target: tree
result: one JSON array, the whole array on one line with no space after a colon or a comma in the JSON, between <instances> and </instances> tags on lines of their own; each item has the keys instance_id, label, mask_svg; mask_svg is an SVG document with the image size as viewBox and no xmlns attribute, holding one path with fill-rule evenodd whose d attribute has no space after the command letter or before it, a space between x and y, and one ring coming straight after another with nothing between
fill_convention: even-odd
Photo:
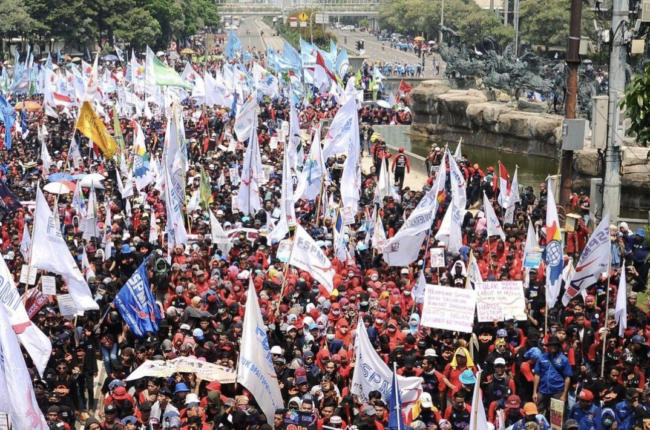
<instances>
[{"instance_id":1,"label":"tree","mask_svg":"<svg viewBox=\"0 0 650 430\"><path fill-rule=\"evenodd\" d=\"M621 107L625 109L625 114L630 121L630 126L627 132L635 133L637 137L637 141L644 146L648 146L650 139L650 62L645 65L645 73L634 75L626 88L624 96L620 102Z\"/></svg>"},{"instance_id":2,"label":"tree","mask_svg":"<svg viewBox=\"0 0 650 430\"><path fill-rule=\"evenodd\" d=\"M151 15L146 9L137 7L131 10L127 17L121 23L119 28L114 31L115 35L122 40L130 43L134 47L139 50L143 49L148 45L154 45L161 34L161 30L159 22L154 18Z\"/></svg>"},{"instance_id":3,"label":"tree","mask_svg":"<svg viewBox=\"0 0 650 430\"><path fill-rule=\"evenodd\" d=\"M2 19L0 22L0 34L5 38L14 37L23 34L29 34L33 29L35 22L29 14L29 11L23 1L15 0L0 0L0 9L4 11Z\"/></svg>"}]
</instances>

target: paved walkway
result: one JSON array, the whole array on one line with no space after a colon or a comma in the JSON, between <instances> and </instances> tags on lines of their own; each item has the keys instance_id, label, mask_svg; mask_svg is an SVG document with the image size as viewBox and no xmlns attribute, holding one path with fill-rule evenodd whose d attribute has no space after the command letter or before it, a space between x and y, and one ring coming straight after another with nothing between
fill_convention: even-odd
<instances>
[{"instance_id":1,"label":"paved walkway","mask_svg":"<svg viewBox=\"0 0 650 430\"><path fill-rule=\"evenodd\" d=\"M423 174L415 172L412 168L410 175L408 172L405 176L404 182L404 186L417 191L421 190L426 182L427 178ZM361 168L363 173L368 173L373 165L372 157L369 157L366 153L361 160ZM394 176L391 172L391 184L393 181Z\"/></svg>"}]
</instances>

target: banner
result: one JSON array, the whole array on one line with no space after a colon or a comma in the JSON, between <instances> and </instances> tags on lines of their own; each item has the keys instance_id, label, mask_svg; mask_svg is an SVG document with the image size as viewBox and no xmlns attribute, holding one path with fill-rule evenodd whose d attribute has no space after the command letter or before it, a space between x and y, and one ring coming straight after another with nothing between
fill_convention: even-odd
<instances>
[{"instance_id":1,"label":"banner","mask_svg":"<svg viewBox=\"0 0 650 430\"><path fill-rule=\"evenodd\" d=\"M116 295L114 302L118 310L136 337L143 338L149 333L158 333L158 324L162 317L150 287L146 266L148 260L146 258Z\"/></svg>"},{"instance_id":2,"label":"banner","mask_svg":"<svg viewBox=\"0 0 650 430\"><path fill-rule=\"evenodd\" d=\"M238 369L237 381L250 391L266 416L269 422L273 422L275 411L284 407L282 395L274 368L268 339L266 333L265 327L254 286L251 277L247 293L246 310L244 318Z\"/></svg>"},{"instance_id":3,"label":"banner","mask_svg":"<svg viewBox=\"0 0 650 430\"><path fill-rule=\"evenodd\" d=\"M369 393L376 390L380 392L384 401L388 402L392 394L391 390L393 373L387 365L378 355L368 337L367 331L361 319L356 329L357 337L355 346L356 360L356 365L351 388L351 393L358 396L363 403L367 403ZM422 390L422 378L397 376L402 402L403 409L408 413L419 397Z\"/></svg>"},{"instance_id":4,"label":"banner","mask_svg":"<svg viewBox=\"0 0 650 430\"><path fill-rule=\"evenodd\" d=\"M435 285L426 284L425 293L421 324L422 326L462 332L467 333L471 333L473 329L477 293L471 289L464 289Z\"/></svg>"},{"instance_id":5,"label":"banner","mask_svg":"<svg viewBox=\"0 0 650 430\"><path fill-rule=\"evenodd\" d=\"M175 359L166 361L160 360L147 360L127 377L125 381L132 381L147 377L158 377L167 378L178 372L189 373L194 373L203 380L208 381L217 381L223 384L235 383L237 378L236 371L233 369L199 360L191 357L180 357Z\"/></svg>"},{"instance_id":6,"label":"banner","mask_svg":"<svg viewBox=\"0 0 650 430\"><path fill-rule=\"evenodd\" d=\"M552 430L563 430L563 422L564 402L558 399L550 398L550 425Z\"/></svg>"},{"instance_id":7,"label":"banner","mask_svg":"<svg viewBox=\"0 0 650 430\"><path fill-rule=\"evenodd\" d=\"M213 211L209 211L210 213L211 233L212 241L223 254L224 255L228 255L232 247L232 243L228 235L226 234L218 220L212 212Z\"/></svg>"},{"instance_id":8,"label":"banner","mask_svg":"<svg viewBox=\"0 0 650 430\"><path fill-rule=\"evenodd\" d=\"M325 253L316 244L312 237L298 224L296 228L293 246L291 254L290 264L307 271L321 284L330 292L334 289L333 278L335 271L332 267L331 262Z\"/></svg>"},{"instance_id":9,"label":"banner","mask_svg":"<svg viewBox=\"0 0 650 430\"><path fill-rule=\"evenodd\" d=\"M504 317L512 317L517 320L526 320L527 318L525 313L526 301L524 296L523 285L522 281L509 281L507 282L478 282L475 284L476 298L476 307L479 322L492 322L495 320L504 320Z\"/></svg>"}]
</instances>

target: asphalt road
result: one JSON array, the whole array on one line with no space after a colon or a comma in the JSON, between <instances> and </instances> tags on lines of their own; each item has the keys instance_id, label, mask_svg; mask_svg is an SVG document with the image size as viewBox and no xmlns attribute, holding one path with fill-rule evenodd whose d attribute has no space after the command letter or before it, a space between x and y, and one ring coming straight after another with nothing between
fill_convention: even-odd
<instances>
[{"instance_id":1,"label":"asphalt road","mask_svg":"<svg viewBox=\"0 0 650 430\"><path fill-rule=\"evenodd\" d=\"M333 33L337 36L339 48L347 48L350 55L357 55L356 46L356 41L363 40L365 50L364 55L372 62L387 62L416 65L420 64L422 60L412 53L390 48L390 44L384 41L384 49L382 49L382 42L372 35L367 33L344 31L333 29ZM242 43L243 47L250 51L252 49L266 51L267 45L276 50L282 52L283 40L280 36L272 36L273 30L260 18L249 17L242 22L236 32ZM433 69L433 61L435 57L440 65L442 63L438 54L426 55L423 77L428 78L434 78L438 77ZM263 30L265 36L260 36ZM251 34L246 34L248 29ZM347 43L344 42L347 36Z\"/></svg>"}]
</instances>

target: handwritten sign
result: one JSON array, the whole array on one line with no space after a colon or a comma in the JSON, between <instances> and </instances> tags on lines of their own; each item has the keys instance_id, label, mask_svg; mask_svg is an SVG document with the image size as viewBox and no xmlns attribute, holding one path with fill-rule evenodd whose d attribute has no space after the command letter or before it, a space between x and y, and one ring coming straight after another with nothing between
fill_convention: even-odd
<instances>
[{"instance_id":1,"label":"handwritten sign","mask_svg":"<svg viewBox=\"0 0 650 430\"><path fill-rule=\"evenodd\" d=\"M355 223L355 214L352 208L348 207L342 207L340 211L343 225L350 225Z\"/></svg>"},{"instance_id":2,"label":"handwritten sign","mask_svg":"<svg viewBox=\"0 0 650 430\"><path fill-rule=\"evenodd\" d=\"M43 294L50 295L56 295L56 284L55 277L53 276L42 276L41 279L42 288Z\"/></svg>"},{"instance_id":3,"label":"handwritten sign","mask_svg":"<svg viewBox=\"0 0 650 430\"><path fill-rule=\"evenodd\" d=\"M72 316L76 314L77 308L70 294L62 294L57 296L57 301L61 315L66 316Z\"/></svg>"},{"instance_id":4,"label":"handwritten sign","mask_svg":"<svg viewBox=\"0 0 650 430\"><path fill-rule=\"evenodd\" d=\"M34 285L36 281L37 272L37 268L32 266L29 270L29 285ZM20 278L20 283L26 284L27 282L27 275L28 267L30 267L26 264L23 264L22 267Z\"/></svg>"},{"instance_id":5,"label":"handwritten sign","mask_svg":"<svg viewBox=\"0 0 650 430\"><path fill-rule=\"evenodd\" d=\"M504 320L504 316L512 317L518 320L526 320L525 307L526 302L524 296L523 285L521 281L513 281L509 282L479 282L475 284L478 322L490 322L495 320Z\"/></svg>"},{"instance_id":6,"label":"handwritten sign","mask_svg":"<svg viewBox=\"0 0 650 430\"><path fill-rule=\"evenodd\" d=\"M437 328L468 333L472 332L476 302L476 292L471 289L463 289L427 284L425 290L425 294L421 324L426 327Z\"/></svg>"},{"instance_id":7,"label":"handwritten sign","mask_svg":"<svg viewBox=\"0 0 650 430\"><path fill-rule=\"evenodd\" d=\"M443 248L430 248L431 268L445 267L445 252Z\"/></svg>"},{"instance_id":8,"label":"handwritten sign","mask_svg":"<svg viewBox=\"0 0 650 430\"><path fill-rule=\"evenodd\" d=\"M278 137L274 136L275 137L271 137L269 144L270 149L274 150L278 148Z\"/></svg>"}]
</instances>

